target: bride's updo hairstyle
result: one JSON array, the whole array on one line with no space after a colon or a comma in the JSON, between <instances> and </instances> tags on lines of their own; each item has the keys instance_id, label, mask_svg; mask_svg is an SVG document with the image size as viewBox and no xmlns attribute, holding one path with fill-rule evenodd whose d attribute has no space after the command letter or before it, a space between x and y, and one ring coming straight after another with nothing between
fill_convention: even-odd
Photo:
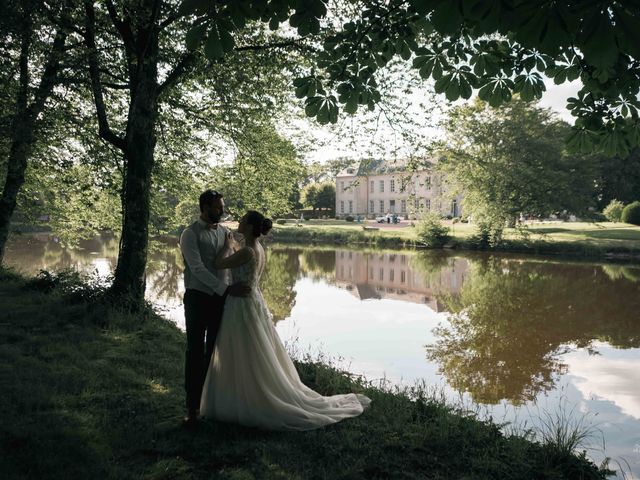
<instances>
[{"instance_id":1,"label":"bride's updo hairstyle","mask_svg":"<svg viewBox=\"0 0 640 480\"><path fill-rule=\"evenodd\" d=\"M272 223L271 219L267 218L259 212L254 210L249 210L246 214L246 220L248 224L252 227L254 237L257 238L263 235L267 235L272 228Z\"/></svg>"}]
</instances>

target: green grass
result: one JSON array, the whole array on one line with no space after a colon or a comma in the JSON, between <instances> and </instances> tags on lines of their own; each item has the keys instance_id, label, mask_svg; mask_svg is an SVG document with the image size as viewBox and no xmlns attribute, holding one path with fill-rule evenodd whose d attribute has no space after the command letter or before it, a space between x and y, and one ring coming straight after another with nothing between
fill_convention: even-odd
<instances>
[{"instance_id":1,"label":"green grass","mask_svg":"<svg viewBox=\"0 0 640 480\"><path fill-rule=\"evenodd\" d=\"M3 417L0 426L0 470L4 479L98 478L103 479L340 479L452 479L544 479L605 478L605 474L580 455L558 449L553 443L541 444L521 436L504 436L496 425L460 411L422 389L406 390L383 390L335 369L320 359L296 362L302 378L307 384L325 394L354 391L367 393L374 401L364 416L311 432L266 432L223 423L209 423L193 433L180 427L184 399L182 385L184 334L168 321L149 311L134 316L102 303L74 303L56 287L48 293L42 292L42 283L28 282L12 273L0 270L0 407Z\"/></svg>"},{"instance_id":2,"label":"green grass","mask_svg":"<svg viewBox=\"0 0 640 480\"><path fill-rule=\"evenodd\" d=\"M494 250L539 254L555 254L596 257L615 256L640 256L640 227L618 223L552 222L541 224L533 224L524 229L525 234L515 229L506 229L503 243ZM352 244L358 244L381 247L420 247L421 245L413 227L391 230L364 231L362 224L333 220L311 220L299 226L293 224L275 225L273 236L278 242ZM470 251L478 248L473 242L475 227L469 224L445 222L450 228L451 239L446 246Z\"/></svg>"}]
</instances>

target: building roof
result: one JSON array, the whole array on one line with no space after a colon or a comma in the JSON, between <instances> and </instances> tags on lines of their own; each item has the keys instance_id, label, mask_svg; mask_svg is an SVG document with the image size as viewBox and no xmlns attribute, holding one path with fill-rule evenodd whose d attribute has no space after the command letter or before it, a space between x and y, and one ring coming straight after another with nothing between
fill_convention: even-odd
<instances>
[{"instance_id":1,"label":"building roof","mask_svg":"<svg viewBox=\"0 0 640 480\"><path fill-rule=\"evenodd\" d=\"M354 161L352 165L339 172L337 176L360 176L377 175L401 172L406 172L409 168L414 167L418 171L424 170L428 168L427 163L431 164L435 163L435 159L421 161L416 159L396 159L392 160L378 159L371 158L358 161Z\"/></svg>"}]
</instances>

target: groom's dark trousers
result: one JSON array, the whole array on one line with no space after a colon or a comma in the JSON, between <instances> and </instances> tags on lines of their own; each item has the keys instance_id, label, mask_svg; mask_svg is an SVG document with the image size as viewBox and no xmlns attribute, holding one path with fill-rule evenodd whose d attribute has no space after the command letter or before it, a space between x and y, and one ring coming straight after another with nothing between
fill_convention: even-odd
<instances>
[{"instance_id":1,"label":"groom's dark trousers","mask_svg":"<svg viewBox=\"0 0 640 480\"><path fill-rule=\"evenodd\" d=\"M187 337L187 344L185 370L186 405L189 412L195 412L200 407L200 399L206 374L215 346L215 342L221 323L225 298L218 295L210 295L194 289L187 289L184 295L185 318Z\"/></svg>"}]
</instances>

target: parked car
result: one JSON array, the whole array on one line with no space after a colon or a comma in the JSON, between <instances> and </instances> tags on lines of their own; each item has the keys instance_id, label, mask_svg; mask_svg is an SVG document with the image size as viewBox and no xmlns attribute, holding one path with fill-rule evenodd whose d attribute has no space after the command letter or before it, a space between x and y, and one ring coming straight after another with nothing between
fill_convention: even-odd
<instances>
[{"instance_id":1,"label":"parked car","mask_svg":"<svg viewBox=\"0 0 640 480\"><path fill-rule=\"evenodd\" d=\"M381 216L375 217L376 222L379 223L387 223L387 217L388 216L385 215Z\"/></svg>"}]
</instances>

